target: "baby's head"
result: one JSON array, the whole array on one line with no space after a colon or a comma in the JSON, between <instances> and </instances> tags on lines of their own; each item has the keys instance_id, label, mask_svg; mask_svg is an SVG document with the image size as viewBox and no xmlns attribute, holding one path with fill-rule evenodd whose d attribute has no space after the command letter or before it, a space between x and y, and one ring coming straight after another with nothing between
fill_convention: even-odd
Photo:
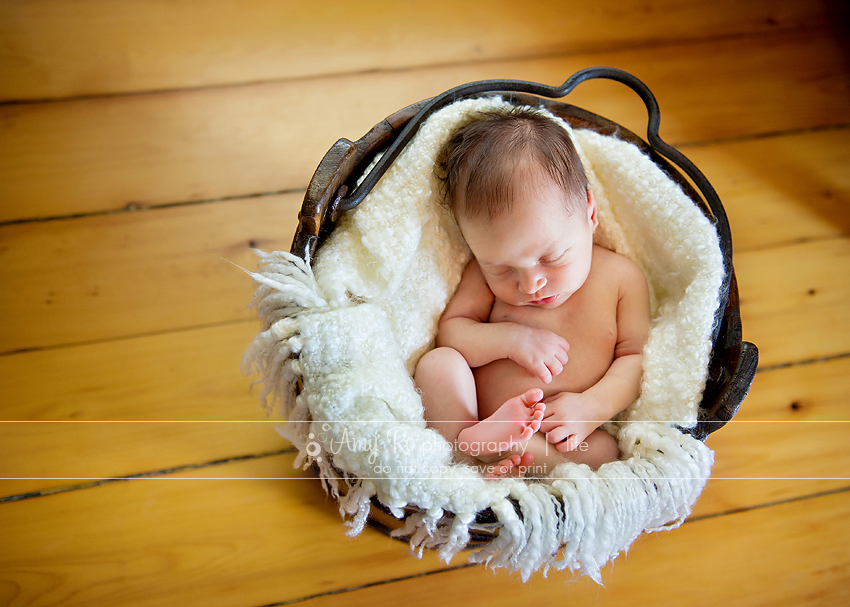
<instances>
[{"instance_id":1,"label":"baby's head","mask_svg":"<svg viewBox=\"0 0 850 607\"><path fill-rule=\"evenodd\" d=\"M542 112L532 108L512 106L508 108L477 113L472 121L455 132L441 153L439 164L446 191L446 198L457 216L472 219L486 216L490 220L511 209L517 199L526 195L528 188L537 187L543 179L553 181L566 195L566 212L571 213L581 209L587 195L587 179L576 149L566 129Z\"/></svg>"},{"instance_id":2,"label":"baby's head","mask_svg":"<svg viewBox=\"0 0 850 607\"><path fill-rule=\"evenodd\" d=\"M476 115L473 121L457 130L442 152L438 166L446 189L446 196L466 240L481 267L488 284L495 295L510 304L555 307L563 302L585 282L590 268L593 229L597 226L595 201L587 188L587 180L576 150L566 129L542 112L528 108L511 108Z\"/></svg>"}]
</instances>

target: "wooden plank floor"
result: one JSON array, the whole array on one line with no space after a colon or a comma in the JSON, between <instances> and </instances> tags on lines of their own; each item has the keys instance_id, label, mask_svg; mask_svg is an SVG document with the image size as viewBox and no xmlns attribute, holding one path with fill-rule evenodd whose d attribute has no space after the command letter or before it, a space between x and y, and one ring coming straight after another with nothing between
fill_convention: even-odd
<instances>
[{"instance_id":1,"label":"wooden plank floor","mask_svg":"<svg viewBox=\"0 0 850 607\"><path fill-rule=\"evenodd\" d=\"M510 2L331 0L318 4L267 0L106 3L101 0L0 1L0 605L198 605L213 606L422 604L467 605L473 591L489 604L574 602L583 605L834 605L850 603L850 453L844 441L850 422L850 48L845 5L837 0L658 0ZM661 103L661 135L695 161L722 196L732 227L745 338L759 345L762 361L751 392L735 421L707 440L717 455L712 478L689 520L678 530L642 537L603 572L604 587L557 572L522 584L516 576L467 565L462 554L447 565L428 552L420 561L404 545L370 529L350 540L334 505L310 473L292 468L296 451L267 422L239 369L240 356L258 327L248 308L252 281L232 265L253 266L251 248L288 249L304 188L325 150L339 137L357 138L387 114L463 82L492 76L558 83L578 69L595 65L620 66L645 81ZM581 86L569 101L644 133L645 109L620 84L595 82Z\"/></svg>"}]
</instances>

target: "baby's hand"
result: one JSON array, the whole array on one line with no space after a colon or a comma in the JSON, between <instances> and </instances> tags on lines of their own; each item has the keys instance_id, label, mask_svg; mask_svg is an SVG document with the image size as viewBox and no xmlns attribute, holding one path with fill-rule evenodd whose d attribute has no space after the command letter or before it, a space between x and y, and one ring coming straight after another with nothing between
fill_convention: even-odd
<instances>
[{"instance_id":1,"label":"baby's hand","mask_svg":"<svg viewBox=\"0 0 850 607\"><path fill-rule=\"evenodd\" d=\"M556 446L557 451L568 452L577 449L587 437L606 420L599 418L600 405L598 400L589 394L563 392L548 398L543 401L546 405L544 419L540 431L545 433L548 441Z\"/></svg>"},{"instance_id":2,"label":"baby's hand","mask_svg":"<svg viewBox=\"0 0 850 607\"><path fill-rule=\"evenodd\" d=\"M523 326L512 343L509 358L541 379L544 383L549 384L555 377L561 373L568 360L569 343L564 339L551 331L531 327Z\"/></svg>"}]
</instances>

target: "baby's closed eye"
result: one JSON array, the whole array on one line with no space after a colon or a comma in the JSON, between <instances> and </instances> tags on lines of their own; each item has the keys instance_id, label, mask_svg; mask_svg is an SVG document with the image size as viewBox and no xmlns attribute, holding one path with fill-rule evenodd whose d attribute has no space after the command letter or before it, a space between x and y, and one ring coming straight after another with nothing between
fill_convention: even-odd
<instances>
[{"instance_id":1,"label":"baby's closed eye","mask_svg":"<svg viewBox=\"0 0 850 607\"><path fill-rule=\"evenodd\" d=\"M557 265L561 262L565 261L568 250L566 250L559 254L560 255L551 256L540 259L539 263L544 266Z\"/></svg>"},{"instance_id":2,"label":"baby's closed eye","mask_svg":"<svg viewBox=\"0 0 850 607\"><path fill-rule=\"evenodd\" d=\"M505 266L493 266L485 269L486 273L492 276L497 277L501 277L509 275L513 270L512 268Z\"/></svg>"}]
</instances>

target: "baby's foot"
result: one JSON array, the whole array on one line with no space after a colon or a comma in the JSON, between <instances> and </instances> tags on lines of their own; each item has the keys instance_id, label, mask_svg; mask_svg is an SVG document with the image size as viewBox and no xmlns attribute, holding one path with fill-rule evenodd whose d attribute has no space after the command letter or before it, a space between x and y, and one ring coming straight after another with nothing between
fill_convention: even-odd
<instances>
[{"instance_id":1,"label":"baby's foot","mask_svg":"<svg viewBox=\"0 0 850 607\"><path fill-rule=\"evenodd\" d=\"M489 417L461 431L458 436L458 449L474 457L504 452L508 450L518 443L529 440L540 428L545 410L545 404L539 401L544 397L541 389L532 389L519 396L510 399Z\"/></svg>"},{"instance_id":2,"label":"baby's foot","mask_svg":"<svg viewBox=\"0 0 850 607\"><path fill-rule=\"evenodd\" d=\"M516 477L522 477L525 473L525 469L533 463L533 455L527 452L522 454L514 454L494 464L487 464L485 467L485 478L492 479L504 478L509 476Z\"/></svg>"}]
</instances>

